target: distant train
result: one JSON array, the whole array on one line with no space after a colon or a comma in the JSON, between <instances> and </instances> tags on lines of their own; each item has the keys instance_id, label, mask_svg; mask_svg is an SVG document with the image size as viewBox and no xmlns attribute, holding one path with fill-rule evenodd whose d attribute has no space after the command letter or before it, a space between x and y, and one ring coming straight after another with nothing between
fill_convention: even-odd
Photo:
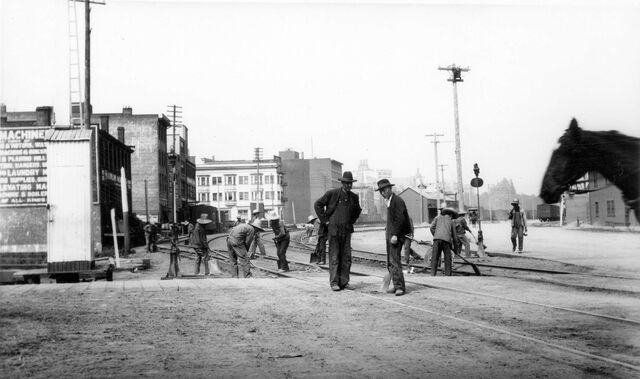
<instances>
[{"instance_id":1,"label":"distant train","mask_svg":"<svg viewBox=\"0 0 640 379\"><path fill-rule=\"evenodd\" d=\"M538 219L543 222L556 221L560 221L560 208L558 205L550 204L537 204L537 211Z\"/></svg>"}]
</instances>

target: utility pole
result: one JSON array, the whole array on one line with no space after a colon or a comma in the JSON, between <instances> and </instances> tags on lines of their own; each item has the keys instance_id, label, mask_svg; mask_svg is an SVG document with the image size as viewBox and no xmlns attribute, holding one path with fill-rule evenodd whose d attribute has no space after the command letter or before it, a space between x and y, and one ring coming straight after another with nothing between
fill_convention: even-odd
<instances>
[{"instance_id":1,"label":"utility pole","mask_svg":"<svg viewBox=\"0 0 640 379\"><path fill-rule=\"evenodd\" d=\"M443 202L447 203L446 202L446 189L444 177L444 167L448 166L445 164L441 164L439 165L441 172L441 176L442 192L442 196Z\"/></svg>"},{"instance_id":2,"label":"utility pole","mask_svg":"<svg viewBox=\"0 0 640 379\"><path fill-rule=\"evenodd\" d=\"M451 76L448 81L452 82L453 86L454 114L455 128L456 146L455 150L457 167L457 186L461 201L459 205L460 210L465 210L464 204L462 176L462 172L460 139L459 124L457 90L457 82L463 82L461 75L462 72L469 72L469 67L461 68L453 64L447 67L438 67L438 70L451 71Z\"/></svg>"},{"instance_id":3,"label":"utility pole","mask_svg":"<svg viewBox=\"0 0 640 379\"><path fill-rule=\"evenodd\" d=\"M436 188L440 190L440 183L438 169L439 164L438 163L438 150L437 145L441 142L437 140L439 136L443 136L445 135L441 134L431 133L433 134L424 135L428 137L433 137L433 141L430 142L434 144L435 160L435 168L436 184Z\"/></svg>"},{"instance_id":4,"label":"utility pole","mask_svg":"<svg viewBox=\"0 0 640 379\"><path fill-rule=\"evenodd\" d=\"M168 160L172 167L172 186L173 208L173 223L176 224L177 222L177 192L176 188L177 184L177 178L176 165L177 165L179 156L176 152L176 125L177 121L181 118L182 108L181 106L173 105L169 105L168 110L172 115L172 130L173 140L171 149L168 155Z\"/></svg>"},{"instance_id":5,"label":"utility pole","mask_svg":"<svg viewBox=\"0 0 640 379\"><path fill-rule=\"evenodd\" d=\"M261 210L260 206L262 198L261 194L260 185L260 161L262 157L262 151L263 149L259 147L255 147L257 148L254 148L254 160L257 164L257 175L256 179L257 187L257 210Z\"/></svg>"}]
</instances>

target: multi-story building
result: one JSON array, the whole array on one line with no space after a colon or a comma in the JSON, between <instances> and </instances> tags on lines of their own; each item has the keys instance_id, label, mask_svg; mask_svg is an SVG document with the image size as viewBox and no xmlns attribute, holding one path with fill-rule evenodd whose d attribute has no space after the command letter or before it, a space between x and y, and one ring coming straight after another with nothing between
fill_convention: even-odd
<instances>
[{"instance_id":1,"label":"multi-story building","mask_svg":"<svg viewBox=\"0 0 640 379\"><path fill-rule=\"evenodd\" d=\"M286 200L283 193L284 187L280 158L275 155L273 159L249 160L217 160L213 158L202 158L200 163L196 164L196 184L197 200L199 204L209 205L218 209L220 221L231 220L236 217L240 217L245 220L250 219L252 210L259 209L264 212L273 211L282 216L282 210Z\"/></svg>"},{"instance_id":2,"label":"multi-story building","mask_svg":"<svg viewBox=\"0 0 640 379\"><path fill-rule=\"evenodd\" d=\"M284 205L284 209L283 216L288 223L302 223L306 222L309 215L315 215L314 206L314 202L323 195L326 191L340 186L339 178L342 178L342 163L329 158L322 158L304 159L304 156L297 152L290 150L282 151L278 154L282 160L282 170L284 174L284 181L286 185L286 201Z\"/></svg>"},{"instance_id":3,"label":"multi-story building","mask_svg":"<svg viewBox=\"0 0 640 379\"><path fill-rule=\"evenodd\" d=\"M117 137L119 133L124 133L125 144L134 148L134 152L131 157L132 203L132 212L146 222L148 213L150 222L167 222L172 221L172 213L170 193L170 165L168 159L167 130L171 124L167 116L155 114L144 114L134 115L131 107L124 107L121 113L96 113L92 115L92 123L99 123L102 129Z\"/></svg>"},{"instance_id":4,"label":"multi-story building","mask_svg":"<svg viewBox=\"0 0 640 379\"><path fill-rule=\"evenodd\" d=\"M171 152L175 151L176 165L176 219L179 221L189 218L190 213L189 208L197 202L196 195L196 170L195 157L189 156L188 129L185 125L176 125L167 130L167 138L170 161L170 165L169 170L172 171L171 160ZM172 174L170 177L169 208L173 209L173 187Z\"/></svg>"}]
</instances>

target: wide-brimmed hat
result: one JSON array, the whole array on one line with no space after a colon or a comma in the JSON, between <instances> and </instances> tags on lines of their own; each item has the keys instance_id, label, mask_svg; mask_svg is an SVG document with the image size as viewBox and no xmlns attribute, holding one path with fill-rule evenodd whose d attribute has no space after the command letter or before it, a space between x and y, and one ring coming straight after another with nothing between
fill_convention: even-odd
<instances>
[{"instance_id":1,"label":"wide-brimmed hat","mask_svg":"<svg viewBox=\"0 0 640 379\"><path fill-rule=\"evenodd\" d=\"M395 184L390 183L388 179L382 179L377 182L378 187L376 190L376 191L380 191L387 187L394 186Z\"/></svg>"},{"instance_id":2,"label":"wide-brimmed hat","mask_svg":"<svg viewBox=\"0 0 640 379\"><path fill-rule=\"evenodd\" d=\"M260 231L264 232L264 230L261 226L261 221L257 219L250 223L251 226Z\"/></svg>"},{"instance_id":3,"label":"wide-brimmed hat","mask_svg":"<svg viewBox=\"0 0 640 379\"><path fill-rule=\"evenodd\" d=\"M514 199L511 203L511 205L519 205L519 199L515 198L517 199Z\"/></svg>"},{"instance_id":4,"label":"wide-brimmed hat","mask_svg":"<svg viewBox=\"0 0 640 379\"><path fill-rule=\"evenodd\" d=\"M453 218L457 218L458 216L458 214L456 210L452 208L446 207L441 210L441 214L444 215L449 215Z\"/></svg>"},{"instance_id":5,"label":"wide-brimmed hat","mask_svg":"<svg viewBox=\"0 0 640 379\"><path fill-rule=\"evenodd\" d=\"M317 219L317 217L312 215L309 215L308 218L308 223L310 223L315 220Z\"/></svg>"},{"instance_id":6,"label":"wide-brimmed hat","mask_svg":"<svg viewBox=\"0 0 640 379\"><path fill-rule=\"evenodd\" d=\"M275 212L272 211L267 214L266 217L269 220L278 220L280 219L279 215Z\"/></svg>"},{"instance_id":7,"label":"wide-brimmed hat","mask_svg":"<svg viewBox=\"0 0 640 379\"><path fill-rule=\"evenodd\" d=\"M353 177L352 173L349 171L345 171L343 174L342 178L338 179L338 181L342 182L346 182L350 183L355 182L358 180L354 180Z\"/></svg>"},{"instance_id":8,"label":"wide-brimmed hat","mask_svg":"<svg viewBox=\"0 0 640 379\"><path fill-rule=\"evenodd\" d=\"M214 221L208 219L208 215L205 213L203 213L197 221L200 224L208 224Z\"/></svg>"}]
</instances>

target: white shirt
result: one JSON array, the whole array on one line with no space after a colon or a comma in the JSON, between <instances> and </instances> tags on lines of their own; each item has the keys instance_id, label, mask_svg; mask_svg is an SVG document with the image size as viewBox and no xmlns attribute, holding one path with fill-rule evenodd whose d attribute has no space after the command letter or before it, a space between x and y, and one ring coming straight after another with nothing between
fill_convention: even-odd
<instances>
[{"instance_id":1,"label":"white shirt","mask_svg":"<svg viewBox=\"0 0 640 379\"><path fill-rule=\"evenodd\" d=\"M386 201L386 203L387 209L390 205L390 203L393 196L393 195L392 193Z\"/></svg>"}]
</instances>

